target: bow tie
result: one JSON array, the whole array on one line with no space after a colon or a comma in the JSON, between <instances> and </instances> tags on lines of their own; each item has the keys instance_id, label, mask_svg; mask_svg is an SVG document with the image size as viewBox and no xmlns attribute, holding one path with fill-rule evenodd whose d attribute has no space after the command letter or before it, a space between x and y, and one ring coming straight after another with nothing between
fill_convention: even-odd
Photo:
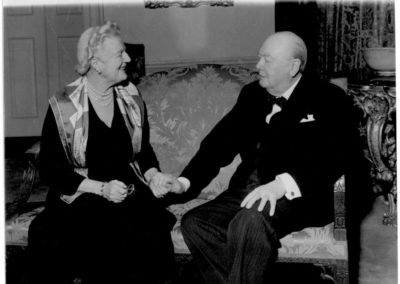
<instances>
[{"instance_id":1,"label":"bow tie","mask_svg":"<svg viewBox=\"0 0 400 284\"><path fill-rule=\"evenodd\" d=\"M287 103L287 99L281 96L282 97L276 97L272 95L270 95L270 102L271 100L272 104L276 104L277 105L281 108L283 108L286 103Z\"/></svg>"}]
</instances>

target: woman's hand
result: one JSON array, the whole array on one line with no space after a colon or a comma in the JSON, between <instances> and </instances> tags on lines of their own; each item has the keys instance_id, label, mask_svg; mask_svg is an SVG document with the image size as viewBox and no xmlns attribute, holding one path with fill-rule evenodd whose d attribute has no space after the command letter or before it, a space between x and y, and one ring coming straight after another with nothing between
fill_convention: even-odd
<instances>
[{"instance_id":1,"label":"woman's hand","mask_svg":"<svg viewBox=\"0 0 400 284\"><path fill-rule=\"evenodd\" d=\"M115 203L119 203L123 201L127 196L127 187L123 182L116 180L112 180L112 181L104 183L104 185L102 188L102 193L103 195L106 199Z\"/></svg>"},{"instance_id":2,"label":"woman's hand","mask_svg":"<svg viewBox=\"0 0 400 284\"><path fill-rule=\"evenodd\" d=\"M155 197L160 198L162 197L171 190L171 187L174 183L176 179L175 177L171 175L158 172L152 176L149 182L149 186L151 190Z\"/></svg>"}]
</instances>

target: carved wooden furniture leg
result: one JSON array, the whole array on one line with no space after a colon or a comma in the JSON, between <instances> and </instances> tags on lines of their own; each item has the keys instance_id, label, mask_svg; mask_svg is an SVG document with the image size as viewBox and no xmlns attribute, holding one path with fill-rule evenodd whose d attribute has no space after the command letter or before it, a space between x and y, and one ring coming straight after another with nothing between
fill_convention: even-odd
<instances>
[{"instance_id":1,"label":"carved wooden furniture leg","mask_svg":"<svg viewBox=\"0 0 400 284\"><path fill-rule=\"evenodd\" d=\"M361 107L368 119L366 125L367 139L369 154L370 158L374 165L373 173L374 181L374 192L384 194L387 199L388 209L384 216L383 223L395 226L397 222L396 205L397 198L396 175L396 154L395 131L395 114L396 110L395 99L395 88L389 88L378 86L363 86L359 89L353 88L349 89L350 94L353 95L356 104Z\"/></svg>"},{"instance_id":2,"label":"carved wooden furniture leg","mask_svg":"<svg viewBox=\"0 0 400 284\"><path fill-rule=\"evenodd\" d=\"M336 259L335 264L328 265L330 264L323 264L315 265L321 268L321 271L320 276L322 280L329 280L328 283L343 284L349 284L349 279L348 262L346 261L341 260L337 260Z\"/></svg>"},{"instance_id":3,"label":"carved wooden furniture leg","mask_svg":"<svg viewBox=\"0 0 400 284\"><path fill-rule=\"evenodd\" d=\"M342 284L349 284L348 265L347 263L338 263L336 267L335 275L334 279L335 278L337 284L341 283Z\"/></svg>"}]
</instances>

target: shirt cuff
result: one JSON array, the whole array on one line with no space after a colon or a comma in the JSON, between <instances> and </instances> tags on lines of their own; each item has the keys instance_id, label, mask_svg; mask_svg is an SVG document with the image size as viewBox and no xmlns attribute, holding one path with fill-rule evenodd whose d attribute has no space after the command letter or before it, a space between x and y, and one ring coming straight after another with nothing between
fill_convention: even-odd
<instances>
[{"instance_id":1,"label":"shirt cuff","mask_svg":"<svg viewBox=\"0 0 400 284\"><path fill-rule=\"evenodd\" d=\"M190 182L187 178L183 177L178 177L177 180L181 182L184 186L184 192L186 192L189 188L190 186Z\"/></svg>"},{"instance_id":2,"label":"shirt cuff","mask_svg":"<svg viewBox=\"0 0 400 284\"><path fill-rule=\"evenodd\" d=\"M288 200L291 200L295 198L301 197L302 195L298 186L296 182L291 175L287 173L284 173L276 176L276 180L280 181L283 185L286 191L285 196Z\"/></svg>"}]
</instances>

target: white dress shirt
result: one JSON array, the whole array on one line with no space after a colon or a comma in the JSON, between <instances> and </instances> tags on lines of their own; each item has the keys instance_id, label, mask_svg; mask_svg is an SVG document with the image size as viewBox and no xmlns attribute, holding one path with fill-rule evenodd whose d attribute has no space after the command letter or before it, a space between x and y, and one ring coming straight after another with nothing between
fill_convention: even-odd
<instances>
[{"instance_id":1,"label":"white dress shirt","mask_svg":"<svg viewBox=\"0 0 400 284\"><path fill-rule=\"evenodd\" d=\"M283 185L286 191L285 196L287 199L291 200L298 197L301 197L301 193L299 188L296 182L290 174L286 173L282 173L282 174L277 175L275 179L280 181ZM294 89L297 85L301 77L301 75L294 84L281 95L283 97L288 100L290 97ZM274 103L271 113L269 113L266 117L266 122L269 123L272 116L281 111L281 107L275 104Z\"/></svg>"}]
</instances>

